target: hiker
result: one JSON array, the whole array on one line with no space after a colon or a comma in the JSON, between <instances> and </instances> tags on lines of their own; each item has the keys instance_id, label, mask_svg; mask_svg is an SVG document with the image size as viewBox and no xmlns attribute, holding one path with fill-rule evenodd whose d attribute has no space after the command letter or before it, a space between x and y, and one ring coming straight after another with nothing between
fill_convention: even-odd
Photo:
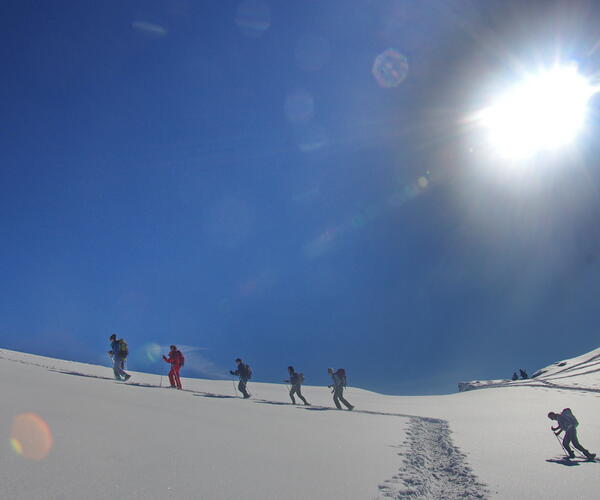
<instances>
[{"instance_id":1,"label":"hiker","mask_svg":"<svg viewBox=\"0 0 600 500\"><path fill-rule=\"evenodd\" d=\"M293 366L288 366L289 379L283 381L289 383L291 387L289 394L293 404L297 404L294 397L295 393L304 403L304 405L310 405L306 400L301 393L301 386L304 381L304 375L295 371Z\"/></svg>"},{"instance_id":2,"label":"hiker","mask_svg":"<svg viewBox=\"0 0 600 500\"><path fill-rule=\"evenodd\" d=\"M248 380L252 377L252 371L249 365L243 363L241 359L237 358L235 361L237 365L237 370L229 372L233 375L239 376L239 380L238 389L242 394L244 399L250 398L251 395L248 392L246 388Z\"/></svg>"},{"instance_id":3,"label":"hiker","mask_svg":"<svg viewBox=\"0 0 600 500\"><path fill-rule=\"evenodd\" d=\"M343 391L346 384L346 379L345 370L341 368L334 372L333 368L328 368L328 372L332 379L334 384L327 386L333 389L333 399L335 404L338 409L342 409L340 402L341 401L350 411L354 409L354 406L349 403L343 396Z\"/></svg>"},{"instance_id":4,"label":"hiker","mask_svg":"<svg viewBox=\"0 0 600 500\"><path fill-rule=\"evenodd\" d=\"M516 372L513 372L512 379L514 381L518 380L519 378Z\"/></svg>"},{"instance_id":5,"label":"hiker","mask_svg":"<svg viewBox=\"0 0 600 500\"><path fill-rule=\"evenodd\" d=\"M523 379L528 379L529 377L527 373L522 369L519 370L522 380Z\"/></svg>"},{"instance_id":6,"label":"hiker","mask_svg":"<svg viewBox=\"0 0 600 500\"><path fill-rule=\"evenodd\" d=\"M559 414L552 412L548 412L548 417L552 420L556 420L558 424L556 427L550 427L557 437L559 435L564 431L565 435L562 442L563 447L568 454L570 458L574 458L575 454L569 445L571 444L585 455L587 459L592 460L594 459L596 455L590 452L579 443L576 430L578 423L570 408L566 408Z\"/></svg>"},{"instance_id":7,"label":"hiker","mask_svg":"<svg viewBox=\"0 0 600 500\"><path fill-rule=\"evenodd\" d=\"M168 374L171 388L175 388L179 390L183 390L182 389L180 378L180 370L184 363L184 358L183 354L179 351L175 345L171 345L169 354L168 358L163 355L163 360L166 362L171 364L171 368Z\"/></svg>"},{"instance_id":8,"label":"hiker","mask_svg":"<svg viewBox=\"0 0 600 500\"><path fill-rule=\"evenodd\" d=\"M112 334L109 338L111 345L111 350L107 352L112 358L114 375L116 380L122 380L127 381L131 376L124 371L125 363L128 353L128 346L124 339L117 340L116 334Z\"/></svg>"}]
</instances>

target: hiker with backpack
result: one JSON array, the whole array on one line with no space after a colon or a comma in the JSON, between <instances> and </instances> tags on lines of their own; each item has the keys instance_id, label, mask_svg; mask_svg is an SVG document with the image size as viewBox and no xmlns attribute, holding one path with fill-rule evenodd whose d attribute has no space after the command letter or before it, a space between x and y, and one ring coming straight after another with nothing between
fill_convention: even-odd
<instances>
[{"instance_id":1,"label":"hiker with backpack","mask_svg":"<svg viewBox=\"0 0 600 500\"><path fill-rule=\"evenodd\" d=\"M111 350L107 352L113 361L113 368L115 379L127 381L131 376L124 371L125 363L128 353L128 347L126 341L122 339L117 340L116 334L112 334L109 338L111 345Z\"/></svg>"},{"instance_id":2,"label":"hiker with backpack","mask_svg":"<svg viewBox=\"0 0 600 500\"><path fill-rule=\"evenodd\" d=\"M288 366L289 379L283 381L289 383L291 387L289 394L293 404L297 404L294 397L295 393L304 403L304 405L310 405L306 400L301 393L301 386L304 381L304 377L303 373L298 373L295 371L293 366Z\"/></svg>"},{"instance_id":3,"label":"hiker with backpack","mask_svg":"<svg viewBox=\"0 0 600 500\"><path fill-rule=\"evenodd\" d=\"M237 358L235 361L237 365L237 370L233 371L229 370L231 375L239 376L238 390L242 393L244 399L250 398L251 395L248 392L246 388L248 380L250 380L252 375L252 371L249 365L243 363L241 358Z\"/></svg>"},{"instance_id":4,"label":"hiker with backpack","mask_svg":"<svg viewBox=\"0 0 600 500\"><path fill-rule=\"evenodd\" d=\"M583 453L588 460L593 460L596 455L591 453L578 442L577 431L578 421L573 414L570 408L566 408L559 414L552 412L548 412L548 418L557 421L558 425L551 428L557 437L564 431L565 435L562 442L562 446L571 458L575 457L574 451L570 448L570 444Z\"/></svg>"},{"instance_id":5,"label":"hiker with backpack","mask_svg":"<svg viewBox=\"0 0 600 500\"><path fill-rule=\"evenodd\" d=\"M529 377L526 371L522 369L519 370L522 379L528 379Z\"/></svg>"},{"instance_id":6,"label":"hiker with backpack","mask_svg":"<svg viewBox=\"0 0 600 500\"><path fill-rule=\"evenodd\" d=\"M350 411L354 409L354 406L349 403L343 396L343 391L347 383L345 371L342 367L335 371L331 368L328 368L328 373L332 378L333 384L328 386L328 387L333 389L333 399L335 404L338 409L342 409L340 402L341 401Z\"/></svg>"},{"instance_id":7,"label":"hiker with backpack","mask_svg":"<svg viewBox=\"0 0 600 500\"><path fill-rule=\"evenodd\" d=\"M180 379L180 370L184 365L184 358L183 354L179 351L175 345L171 345L169 354L167 359L167 357L163 355L163 360L166 362L171 364L171 368L168 374L171 388L175 388L182 391L182 387Z\"/></svg>"}]
</instances>

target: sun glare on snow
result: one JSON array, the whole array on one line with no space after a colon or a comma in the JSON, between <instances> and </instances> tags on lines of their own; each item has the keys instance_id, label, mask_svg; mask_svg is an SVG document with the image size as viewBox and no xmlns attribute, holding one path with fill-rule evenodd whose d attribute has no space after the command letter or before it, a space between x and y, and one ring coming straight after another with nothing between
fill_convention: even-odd
<instances>
[{"instance_id":1,"label":"sun glare on snow","mask_svg":"<svg viewBox=\"0 0 600 500\"><path fill-rule=\"evenodd\" d=\"M52 434L48 425L39 415L32 413L23 413L14 417L10 436L10 443L13 450L19 455L32 460L42 460L48 455L53 445L53 439Z\"/></svg>"}]
</instances>

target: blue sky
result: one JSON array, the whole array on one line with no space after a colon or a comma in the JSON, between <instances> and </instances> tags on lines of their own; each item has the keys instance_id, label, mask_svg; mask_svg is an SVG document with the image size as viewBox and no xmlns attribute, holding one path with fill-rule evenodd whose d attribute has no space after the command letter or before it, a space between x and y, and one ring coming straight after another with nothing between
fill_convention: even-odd
<instances>
[{"instance_id":1,"label":"blue sky","mask_svg":"<svg viewBox=\"0 0 600 500\"><path fill-rule=\"evenodd\" d=\"M592 113L583 136L569 153L539 156L527 169L511 170L482 152L481 137L464 124L467 116L524 67L544 65L559 55L591 76L600 66L599 33L592 20L598 13L584 3L498 2L373 0L284 2L262 1L191 2L186 0L81 2L2 2L0 45L3 130L0 141L0 346L89 362L107 361L108 336L115 331L128 340L132 353L129 367L159 372L167 368L153 358L151 344L189 346L188 375L226 373L239 355L252 364L257 381L281 381L290 363L305 373L307 384L327 383L326 367L346 367L350 383L389 394L449 393L463 379L508 377L520 366L529 370L598 347L600 245L596 114ZM396 71L382 75L372 70L377 57L391 48Z\"/></svg>"}]
</instances>

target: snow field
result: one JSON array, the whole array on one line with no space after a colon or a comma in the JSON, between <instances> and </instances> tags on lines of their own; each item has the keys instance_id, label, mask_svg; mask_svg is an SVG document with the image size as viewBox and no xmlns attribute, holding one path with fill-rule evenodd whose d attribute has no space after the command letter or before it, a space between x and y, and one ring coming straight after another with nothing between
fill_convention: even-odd
<instances>
[{"instance_id":1,"label":"snow field","mask_svg":"<svg viewBox=\"0 0 600 500\"><path fill-rule=\"evenodd\" d=\"M600 487L599 463L576 461L564 463L561 447L549 430L548 411L571 407L579 420L579 441L594 453L600 451L599 390L600 374L594 352L566 363L534 380L504 383L497 386L445 396L402 397L386 396L350 387L345 396L357 408L352 412L334 410L328 388L306 386L303 391L313 407L291 406L284 385L250 382L253 400L236 399L231 381L183 379L185 391L158 388L160 376L136 373L129 383L114 382L110 368L52 359L0 350L0 386L5 402L0 408L0 497L22 499L121 498L284 499L405 499L422 500L470 498L529 499L595 498ZM13 416L25 412L37 412L51 427L56 442L47 459L32 461L16 454L7 443Z\"/></svg>"},{"instance_id":2,"label":"snow field","mask_svg":"<svg viewBox=\"0 0 600 500\"><path fill-rule=\"evenodd\" d=\"M159 376L134 373L131 382L144 385L130 385L106 379L62 373L37 366L0 360L0 386L6 402L0 410L0 432L4 438L0 453L0 491L2 498L34 499L177 498L228 499L372 498L376 496L378 483L397 470L400 460L390 443L403 439L405 419L383 415L373 416L320 408L278 404L288 398L283 386L253 383L250 387L263 397L248 401L233 398L233 387L230 381L183 380L184 386L197 392L178 391L150 386L159 383ZM7 444L13 416L24 412L36 412L47 422L54 436L54 446L48 457L41 461L30 461L14 453ZM49 360L51 369L110 376L108 368ZM307 387L306 392L322 403L328 403L328 389ZM278 401L267 397L272 393L280 397Z\"/></svg>"}]
</instances>

